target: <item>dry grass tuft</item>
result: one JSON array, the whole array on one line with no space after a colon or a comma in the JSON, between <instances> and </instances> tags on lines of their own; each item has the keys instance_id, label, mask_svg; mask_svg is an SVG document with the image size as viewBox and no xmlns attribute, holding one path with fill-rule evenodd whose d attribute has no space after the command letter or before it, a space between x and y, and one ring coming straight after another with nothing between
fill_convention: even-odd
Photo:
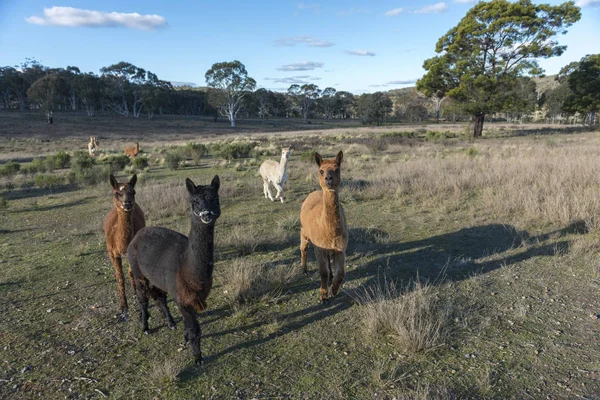
<instances>
[{"instance_id":1,"label":"dry grass tuft","mask_svg":"<svg viewBox=\"0 0 600 400\"><path fill-rule=\"evenodd\" d=\"M185 361L180 357L166 357L163 359L152 362L145 375L148 385L152 387L161 387L170 386L176 384L179 379L179 375L185 366Z\"/></svg>"},{"instance_id":2,"label":"dry grass tuft","mask_svg":"<svg viewBox=\"0 0 600 400\"><path fill-rule=\"evenodd\" d=\"M361 305L360 312L365 335L372 337L380 335L394 339L400 351L411 354L431 349L443 343L449 336L450 303L441 301L439 297L439 291L435 286L417 281L405 288L402 295L394 283L387 280L370 288L364 288L362 292L358 291L354 296Z\"/></svg>"},{"instance_id":3,"label":"dry grass tuft","mask_svg":"<svg viewBox=\"0 0 600 400\"><path fill-rule=\"evenodd\" d=\"M234 307L237 306L250 303L265 296L278 297L283 291L288 286L298 278L298 271L291 266L285 264L271 265L267 265L245 258L238 258L233 261L227 274L229 287L227 295Z\"/></svg>"},{"instance_id":4,"label":"dry grass tuft","mask_svg":"<svg viewBox=\"0 0 600 400\"><path fill-rule=\"evenodd\" d=\"M149 216L154 220L169 217L175 215L184 215L188 212L189 202L189 196L182 181L163 183L160 184L150 183L145 184L142 189L137 190L136 201L142 209L147 217Z\"/></svg>"}]
</instances>

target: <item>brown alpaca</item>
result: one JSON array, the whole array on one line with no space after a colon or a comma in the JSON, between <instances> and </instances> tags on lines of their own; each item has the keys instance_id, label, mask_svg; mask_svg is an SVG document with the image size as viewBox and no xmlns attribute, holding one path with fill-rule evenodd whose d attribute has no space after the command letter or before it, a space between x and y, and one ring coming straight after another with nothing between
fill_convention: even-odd
<instances>
[{"instance_id":1,"label":"brown alpaca","mask_svg":"<svg viewBox=\"0 0 600 400\"><path fill-rule=\"evenodd\" d=\"M137 232L145 226L145 219L144 214L140 207L135 203L135 185L138 177L134 174L129 183L118 183L113 175L110 176L110 182L113 188L113 202L114 206L105 218L104 229L108 253L114 268L117 281L120 300L120 307L123 317L126 317L128 309L125 290L122 261L122 256L127 253L127 247ZM130 267L129 276L133 287L133 277Z\"/></svg>"},{"instance_id":2,"label":"brown alpaca","mask_svg":"<svg viewBox=\"0 0 600 400\"><path fill-rule=\"evenodd\" d=\"M137 141L135 144L130 146L126 146L124 150L124 153L130 157L136 157L139 153L140 152L139 148L139 144Z\"/></svg>"},{"instance_id":3,"label":"brown alpaca","mask_svg":"<svg viewBox=\"0 0 600 400\"><path fill-rule=\"evenodd\" d=\"M300 236L301 264L306 274L307 249L310 242L315 248L315 254L321 278L321 287L320 291L322 303L328 300L328 288L331 288L331 295L336 295L345 277L345 253L348 242L348 234L344 212L339 200L338 191L341 180L340 168L343 157L341 150L334 159L323 160L321 156L315 152L314 156L319 169L319 182L322 190L311 192L302 204L300 216L301 228Z\"/></svg>"}]
</instances>

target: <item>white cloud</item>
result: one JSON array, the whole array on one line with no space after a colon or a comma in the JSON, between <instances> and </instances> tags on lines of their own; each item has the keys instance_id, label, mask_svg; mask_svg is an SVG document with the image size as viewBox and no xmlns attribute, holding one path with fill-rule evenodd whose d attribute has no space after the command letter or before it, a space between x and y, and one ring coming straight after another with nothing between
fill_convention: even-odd
<instances>
[{"instance_id":1,"label":"white cloud","mask_svg":"<svg viewBox=\"0 0 600 400\"><path fill-rule=\"evenodd\" d=\"M592 6L596 6L600 7L600 0L580 0L576 2L576 5L580 7Z\"/></svg>"},{"instance_id":2,"label":"white cloud","mask_svg":"<svg viewBox=\"0 0 600 400\"><path fill-rule=\"evenodd\" d=\"M473 3L477 0L454 0L455 3Z\"/></svg>"},{"instance_id":3,"label":"white cloud","mask_svg":"<svg viewBox=\"0 0 600 400\"><path fill-rule=\"evenodd\" d=\"M263 78L266 80L273 81L274 83L295 84L306 84L311 82L309 81L319 80L322 78L318 77L314 77L306 75L303 75L299 76L295 76L279 78Z\"/></svg>"},{"instance_id":4,"label":"white cloud","mask_svg":"<svg viewBox=\"0 0 600 400\"><path fill-rule=\"evenodd\" d=\"M317 68L322 68L324 64L325 63L319 62L304 61L304 62L295 63L284 65L281 67L277 68L277 70L282 71L304 71L313 70Z\"/></svg>"},{"instance_id":5,"label":"white cloud","mask_svg":"<svg viewBox=\"0 0 600 400\"><path fill-rule=\"evenodd\" d=\"M365 50L346 50L346 53L351 55L362 56L375 56L375 53L371 51Z\"/></svg>"},{"instance_id":6,"label":"white cloud","mask_svg":"<svg viewBox=\"0 0 600 400\"><path fill-rule=\"evenodd\" d=\"M283 37L275 41L275 46L294 46L299 43L305 44L309 47L329 47L333 46L333 43L324 40L320 40L315 38L311 36L298 36L294 38L287 37Z\"/></svg>"},{"instance_id":7,"label":"white cloud","mask_svg":"<svg viewBox=\"0 0 600 400\"><path fill-rule=\"evenodd\" d=\"M447 7L446 3L444 2L440 2L435 4L427 6L421 9L414 11L414 12L419 14L436 13L446 11Z\"/></svg>"},{"instance_id":8,"label":"white cloud","mask_svg":"<svg viewBox=\"0 0 600 400\"><path fill-rule=\"evenodd\" d=\"M71 7L56 7L44 8L44 17L32 16L25 19L30 24L69 27L124 27L143 30L152 30L168 26L165 18L158 15L143 15L136 13L127 13L107 12L79 9Z\"/></svg>"},{"instance_id":9,"label":"white cloud","mask_svg":"<svg viewBox=\"0 0 600 400\"><path fill-rule=\"evenodd\" d=\"M383 15L388 16L396 16L400 14L404 11L403 8L397 8L390 10L384 13L386 14Z\"/></svg>"},{"instance_id":10,"label":"white cloud","mask_svg":"<svg viewBox=\"0 0 600 400\"><path fill-rule=\"evenodd\" d=\"M398 80L394 81L390 81L386 82L386 85L402 85L415 84L416 82L416 80Z\"/></svg>"}]
</instances>

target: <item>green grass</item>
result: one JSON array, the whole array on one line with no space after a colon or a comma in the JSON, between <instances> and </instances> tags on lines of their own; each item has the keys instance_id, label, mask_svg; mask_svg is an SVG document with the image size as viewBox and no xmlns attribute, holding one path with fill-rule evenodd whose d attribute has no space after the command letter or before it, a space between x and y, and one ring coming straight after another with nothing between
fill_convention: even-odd
<instances>
[{"instance_id":1,"label":"green grass","mask_svg":"<svg viewBox=\"0 0 600 400\"><path fill-rule=\"evenodd\" d=\"M487 204L484 190L466 187L455 196L419 188L403 191L379 187L379 167L406 169L416 159L437 166L442 177L449 172L439 162L453 156L468 167L482 159L505 158L504 152L530 153L531 146L552 159L575 140L595 151L599 145L593 135L555 135L551 153L544 142L525 138L507 138L477 146L476 158L470 142L426 142L389 146L382 154L375 152L370 162L361 161L360 154L345 156L341 175L350 185L341 190L350 231L345 290L326 304L318 304L319 274L301 275L299 263L299 212L302 201L315 187L316 164L301 152L307 150L305 136L285 138L301 150L291 154L285 204L265 200L256 166L237 170L212 156L203 156L198 165L187 165L175 170L152 164L136 187L139 206L146 211L147 225L164 226L187 234L189 223L183 179L189 177L197 184L207 184L216 173L221 177L221 218L217 221L214 287L208 300L209 310L199 317L205 362L200 370L193 365L191 351L184 346L181 316L171 298L168 303L178 324L175 332L168 329L156 307L150 306L150 336L141 333L136 301L130 286L126 287L130 308L129 321L119 321L117 291L113 270L106 253L101 223L112 206L109 182L84 187L66 186L50 189L16 186L0 191L6 205L0 208L0 355L0 398L190 398L449 398L593 398L600 392L598 355L599 322L589 317L600 310L599 232L593 223L572 224L550 219L520 218L518 212ZM413 281L429 285L434 301L427 304L447 317L443 339L421 346L399 346L398 336L387 328L371 334L356 294L392 281L396 286L382 301L401 304L415 295ZM321 135L322 142L313 149L328 157L366 134L348 131L346 140ZM253 284L245 287L234 278L246 266L255 270L245 281ZM309 251L309 270L315 270L314 255ZM385 164L377 164L382 155L389 157Z\"/></svg>"}]
</instances>

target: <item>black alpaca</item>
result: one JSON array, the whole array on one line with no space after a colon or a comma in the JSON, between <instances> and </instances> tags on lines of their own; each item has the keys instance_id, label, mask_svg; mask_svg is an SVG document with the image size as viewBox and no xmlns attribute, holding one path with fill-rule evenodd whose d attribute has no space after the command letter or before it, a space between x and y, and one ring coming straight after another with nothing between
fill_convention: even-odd
<instances>
[{"instance_id":1,"label":"black alpaca","mask_svg":"<svg viewBox=\"0 0 600 400\"><path fill-rule=\"evenodd\" d=\"M140 230L131 242L127 252L136 287L136 294L141 310L141 319L143 332L148 334L148 298L152 296L164 315L170 328L174 330L175 324L167 306L166 299L167 292L172 295L183 317L185 329L184 334L185 340L190 343L196 364L200 364L202 360L200 345L201 330L196 315L196 311L203 311L206 307L206 300L211 290L214 258L214 225L220 214L218 190L220 185L219 177L215 176L210 185L196 186L190 179L186 179L186 186L190 196L191 210L191 226L189 238L177 232L162 227L147 227Z\"/></svg>"}]
</instances>

